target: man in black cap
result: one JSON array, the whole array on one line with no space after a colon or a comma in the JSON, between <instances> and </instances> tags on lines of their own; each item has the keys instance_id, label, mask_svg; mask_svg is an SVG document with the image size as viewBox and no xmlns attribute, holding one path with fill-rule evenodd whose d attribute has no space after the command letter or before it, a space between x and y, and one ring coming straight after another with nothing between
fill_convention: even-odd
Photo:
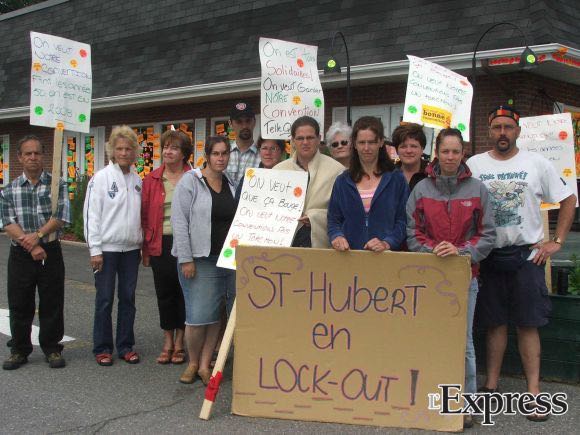
<instances>
[{"instance_id":1,"label":"man in black cap","mask_svg":"<svg viewBox=\"0 0 580 435\"><path fill-rule=\"evenodd\" d=\"M257 168L260 163L260 158L259 151L253 139L253 130L256 123L255 114L250 105L245 102L241 101L235 104L230 113L230 124L236 135L236 141L231 144L231 149L230 158L226 172L236 187L248 168Z\"/></svg>"},{"instance_id":2,"label":"man in black cap","mask_svg":"<svg viewBox=\"0 0 580 435\"><path fill-rule=\"evenodd\" d=\"M539 154L518 149L516 141L520 134L519 113L511 107L499 106L489 113L489 137L493 147L491 151L471 157L467 163L474 176L480 179L488 188L493 209L497 233L495 248L486 260L482 261L480 274L481 284L477 305L478 321L487 328L486 381L480 392L497 392L502 362L507 343L507 329L509 323L516 326L519 350L527 382L528 391L535 395L539 394L540 360L541 349L538 327L547 325L551 307L545 280L545 262L550 256L559 251L566 238L572 223L576 204L576 197L557 173L552 163ZM540 207L541 200L551 203L559 203L560 207L555 235L550 241L544 242L543 222ZM546 421L550 415L537 411L526 417L533 421ZM533 403L528 407L531 412L537 409Z\"/></svg>"}]
</instances>

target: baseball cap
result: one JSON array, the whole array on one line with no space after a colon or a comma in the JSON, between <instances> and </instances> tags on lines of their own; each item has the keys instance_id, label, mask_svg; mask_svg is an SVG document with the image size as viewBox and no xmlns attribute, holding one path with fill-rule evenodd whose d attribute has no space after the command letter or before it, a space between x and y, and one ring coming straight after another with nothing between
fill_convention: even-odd
<instances>
[{"instance_id":1,"label":"baseball cap","mask_svg":"<svg viewBox=\"0 0 580 435\"><path fill-rule=\"evenodd\" d=\"M255 118L255 113L251 106L245 102L241 101L236 103L230 112L230 119L237 119L243 116L246 116L251 118Z\"/></svg>"}]
</instances>

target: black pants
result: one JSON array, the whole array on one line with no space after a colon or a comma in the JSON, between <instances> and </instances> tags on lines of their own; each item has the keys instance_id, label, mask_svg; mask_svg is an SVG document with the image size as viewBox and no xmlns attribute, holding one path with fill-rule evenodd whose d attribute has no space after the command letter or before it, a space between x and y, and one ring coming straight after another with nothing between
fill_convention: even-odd
<instances>
[{"instance_id":1,"label":"black pants","mask_svg":"<svg viewBox=\"0 0 580 435\"><path fill-rule=\"evenodd\" d=\"M178 277L177 268L177 259L171 255L173 237L164 235L162 238L162 252L161 256L152 256L150 260L153 271L154 282L158 303L160 322L160 327L164 330L184 329L185 325L185 307L183 294Z\"/></svg>"},{"instance_id":2,"label":"black pants","mask_svg":"<svg viewBox=\"0 0 580 435\"><path fill-rule=\"evenodd\" d=\"M10 325L12 337L9 343L12 353L18 353L28 355L32 352L31 332L35 311L35 294L38 287L39 303L39 341L42 351L47 355L54 352L62 352L63 346L58 343L62 340L64 333L64 286L65 270L60 243L56 241L42 245L47 255L43 266L42 261L34 261L29 253L19 246L11 246L8 262L8 303L10 315Z\"/></svg>"}]
</instances>

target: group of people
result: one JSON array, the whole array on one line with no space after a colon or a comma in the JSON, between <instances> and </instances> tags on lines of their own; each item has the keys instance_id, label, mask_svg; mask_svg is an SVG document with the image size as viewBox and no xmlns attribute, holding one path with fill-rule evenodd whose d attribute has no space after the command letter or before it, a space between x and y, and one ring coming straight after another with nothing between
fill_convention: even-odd
<instances>
[{"instance_id":1,"label":"group of people","mask_svg":"<svg viewBox=\"0 0 580 435\"><path fill-rule=\"evenodd\" d=\"M381 119L364 115L351 127L336 122L325 134L331 157L320 151L320 127L316 120L306 116L296 119L290 130L294 153L284 161L285 142L260 138L254 143L255 114L249 104L239 101L232 109L229 120L237 138L232 144L225 136L210 136L205 143L205 166L194 169L190 166L191 139L181 131L167 130L161 137L163 164L141 180L131 168L137 158L138 142L135 132L128 126L114 127L106 147L110 165L95 174L88 186L84 207L84 229L95 279L96 292L92 350L99 366L113 365L113 351L128 364L139 363L140 357L134 348L135 293L139 263L152 268L164 340L157 363L187 364L179 381L192 384L197 376L207 385L211 376L211 361L235 296L235 272L215 265L234 216L247 168L259 167L308 172L308 184L303 212L292 246L349 250L430 252L440 257L470 255L473 278L467 291L468 301L465 392L476 393L476 373L472 334L474 312L487 328L487 379L480 391L496 392L510 324L515 324L529 392L539 394L540 342L537 328L547 323L550 306L544 275L544 261L560 249L571 227L576 199L548 160L517 148L519 113L511 107L500 106L489 112L490 151L465 159L465 144L460 130L446 127L436 136L433 161L423 159L427 140L421 126L406 123L396 128L391 139L400 159L396 164L388 155ZM12 240L9 259L8 294L12 335L10 357L3 363L3 369L15 369L24 364L32 350L30 329L34 313L35 285L39 292L40 344L52 368L66 365L62 356L64 269L59 242L48 238L71 221L65 183L61 182L56 214L50 206L50 174L42 170L42 147L38 138L27 136L18 144L18 156L25 172L0 193L0 224ZM554 239L544 243L540 200L561 204ZM116 337L113 341L112 314L116 278L118 297ZM535 413L528 418L542 422L548 416Z\"/></svg>"}]
</instances>

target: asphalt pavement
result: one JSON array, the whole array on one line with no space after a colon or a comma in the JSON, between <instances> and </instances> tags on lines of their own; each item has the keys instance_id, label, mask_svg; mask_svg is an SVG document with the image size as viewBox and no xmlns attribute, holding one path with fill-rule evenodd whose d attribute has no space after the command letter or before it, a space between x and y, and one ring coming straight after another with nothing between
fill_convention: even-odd
<instances>
[{"instance_id":1,"label":"asphalt pavement","mask_svg":"<svg viewBox=\"0 0 580 435\"><path fill-rule=\"evenodd\" d=\"M63 248L66 266L65 334L75 339L65 344L66 369L49 369L40 350L36 345L28 363L15 371L0 370L0 434L28 433L133 433L148 434L171 433L254 433L258 432L283 433L411 433L423 434L427 432L310 422L242 417L230 414L232 377L231 360L225 371L225 376L210 421L198 420L205 390L199 380L192 385L179 384L178 379L184 366L161 366L154 362L161 348L162 340L151 270L141 267L136 295L137 315L135 326L136 347L142 358L141 364L131 365L117 359L112 367L98 367L92 355L92 324L95 292L93 284L93 275L88 263L88 250L81 244L64 244ZM555 417L544 423L531 423L522 416L497 416L493 427L476 426L467 432L474 433L568 434L577 433L580 426L580 386L554 383L543 383L545 392L567 392L570 410L566 415ZM5 235L0 234L0 309L7 309L6 274L9 242ZM507 378L502 380L502 389L509 391L525 391L523 379ZM4 359L10 352L6 346L9 336L0 334L0 359Z\"/></svg>"}]
</instances>

